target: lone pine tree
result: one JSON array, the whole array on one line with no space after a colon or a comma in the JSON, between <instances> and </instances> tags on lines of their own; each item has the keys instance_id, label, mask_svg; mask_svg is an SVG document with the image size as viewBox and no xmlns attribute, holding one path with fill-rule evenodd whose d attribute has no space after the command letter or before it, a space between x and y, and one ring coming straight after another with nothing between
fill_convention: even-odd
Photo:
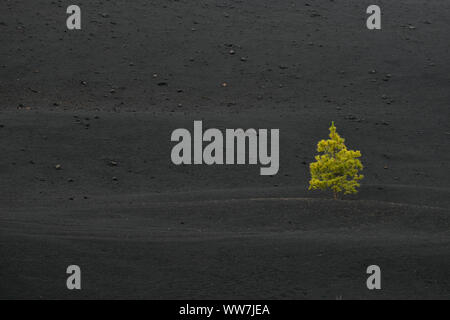
<instances>
[{"instance_id":1,"label":"lone pine tree","mask_svg":"<svg viewBox=\"0 0 450 320\"><path fill-rule=\"evenodd\" d=\"M329 140L320 140L317 146L317 151L322 154L315 156L316 162L310 163L310 169L311 177L309 190L314 190L319 189L324 190L331 189L336 200L340 192L344 192L344 194L353 194L358 192L356 188L361 185L357 182L365 177L358 172L364 168L359 158L361 157L361 151L348 150L344 143L346 141L336 132L336 128L333 122L330 128Z\"/></svg>"}]
</instances>

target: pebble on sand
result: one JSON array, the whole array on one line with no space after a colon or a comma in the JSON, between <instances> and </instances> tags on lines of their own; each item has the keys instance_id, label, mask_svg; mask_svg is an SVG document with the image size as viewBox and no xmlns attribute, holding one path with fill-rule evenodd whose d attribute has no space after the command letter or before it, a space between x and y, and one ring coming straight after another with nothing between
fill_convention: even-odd
<instances>
[{"instance_id":1,"label":"pebble on sand","mask_svg":"<svg viewBox=\"0 0 450 320\"><path fill-rule=\"evenodd\" d=\"M118 166L118 162L113 160L109 161L109 166L116 167L114 166Z\"/></svg>"}]
</instances>

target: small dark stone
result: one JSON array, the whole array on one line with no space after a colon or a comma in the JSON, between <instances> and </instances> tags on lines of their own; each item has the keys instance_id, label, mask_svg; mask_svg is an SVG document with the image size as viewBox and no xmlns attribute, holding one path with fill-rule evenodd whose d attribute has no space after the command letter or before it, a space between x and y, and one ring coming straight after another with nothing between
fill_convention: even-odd
<instances>
[{"instance_id":1,"label":"small dark stone","mask_svg":"<svg viewBox=\"0 0 450 320\"><path fill-rule=\"evenodd\" d=\"M115 167L118 166L118 162L112 160L110 161L109 162L109 166Z\"/></svg>"}]
</instances>

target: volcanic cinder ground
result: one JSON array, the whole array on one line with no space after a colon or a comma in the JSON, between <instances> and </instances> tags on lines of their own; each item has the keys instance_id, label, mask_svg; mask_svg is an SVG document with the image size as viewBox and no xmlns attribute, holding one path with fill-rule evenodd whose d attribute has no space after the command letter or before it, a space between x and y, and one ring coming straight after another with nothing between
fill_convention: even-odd
<instances>
[{"instance_id":1,"label":"volcanic cinder ground","mask_svg":"<svg viewBox=\"0 0 450 320\"><path fill-rule=\"evenodd\" d=\"M436 0L375 1L382 7L382 31L369 31L365 26L367 2L356 0L245 0L76 1L82 10L82 31L66 30L66 7L73 3L59 0L0 1L0 299L150 298L155 299L410 299L427 298L448 299L450 295L450 148L449 105L450 101L449 2ZM192 128L194 120L202 120L207 128L280 128L280 171L275 177L259 176L259 166L175 166L170 161L170 133L177 128ZM361 150L365 176L359 194L335 202L327 192L308 192L309 164L314 158L316 141L326 137L332 120L350 148ZM69 291L66 287L66 267L73 264L82 267L82 291ZM382 291L368 291L366 268L374 263L382 269Z\"/></svg>"}]
</instances>

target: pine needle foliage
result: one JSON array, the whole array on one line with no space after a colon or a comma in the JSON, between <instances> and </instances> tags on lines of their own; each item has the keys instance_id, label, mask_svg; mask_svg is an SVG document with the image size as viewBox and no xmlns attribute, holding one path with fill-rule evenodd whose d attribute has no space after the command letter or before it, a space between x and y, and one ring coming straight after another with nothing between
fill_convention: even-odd
<instances>
[{"instance_id":1,"label":"pine needle foliage","mask_svg":"<svg viewBox=\"0 0 450 320\"><path fill-rule=\"evenodd\" d=\"M317 146L317 152L322 153L315 157L316 162L310 163L310 169L311 177L309 190L333 190L334 199L337 199L341 193L348 194L354 194L358 192L356 188L360 187L359 181L365 177L359 173L364 167L359 159L361 156L361 151L348 150L345 144L345 139L339 135L333 122L330 128L329 140L320 140Z\"/></svg>"}]
</instances>

